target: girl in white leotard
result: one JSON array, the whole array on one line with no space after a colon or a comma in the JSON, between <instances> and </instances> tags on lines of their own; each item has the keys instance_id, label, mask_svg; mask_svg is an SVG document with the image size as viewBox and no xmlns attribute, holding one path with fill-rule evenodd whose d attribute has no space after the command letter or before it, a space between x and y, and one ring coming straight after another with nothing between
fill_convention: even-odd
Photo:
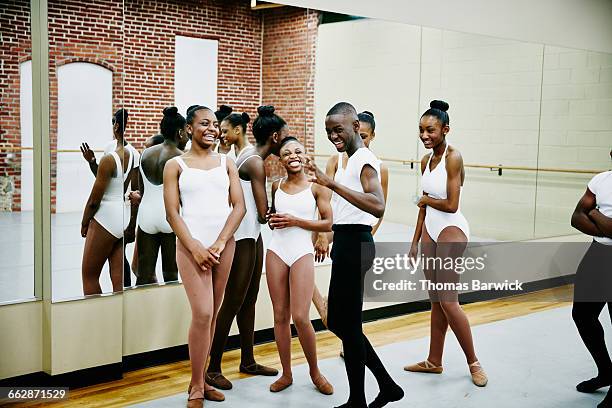
<instances>
[{"instance_id":1,"label":"girl in white leotard","mask_svg":"<svg viewBox=\"0 0 612 408\"><path fill-rule=\"evenodd\" d=\"M420 209L410 252L410 257L417 258L419 241L421 241L421 256L429 261L422 262L426 279L435 283L458 283L460 275L451 268L456 262L432 262L432 258L457 259L463 255L469 238L469 227L467 221L459 210L460 193L464 180L464 170L461 155L458 150L447 144L446 135L450 130L447 102L435 100L431 102L430 107L421 117L419 127L421 140L426 148L433 151L422 158L421 164L423 196L418 203ZM486 386L488 379L476 356L469 322L458 301L458 291L439 291L431 290L429 294L431 305L431 338L428 358L424 361L403 367L407 371L438 374L442 372L442 357L446 332L450 325L465 354L473 383L478 386ZM443 268L436 268L439 263Z\"/></svg>"},{"instance_id":2,"label":"girl in white leotard","mask_svg":"<svg viewBox=\"0 0 612 408\"><path fill-rule=\"evenodd\" d=\"M224 156L211 151L219 134L218 122L213 112L206 107L198 106L188 111L187 128L192 140L190 152L166 162L163 177L165 207L168 221L178 239L176 257L179 271L191 307L192 317L188 340L192 371L188 402L188 407L201 407L204 399L219 401L224 399L223 394L204 384L204 369L210 348L210 344L214 331L217 312L222 300L233 256L235 246L233 235L245 213L244 201L235 164Z\"/></svg>"},{"instance_id":3,"label":"girl in white leotard","mask_svg":"<svg viewBox=\"0 0 612 408\"><path fill-rule=\"evenodd\" d=\"M115 115L113 128L114 136L117 141L116 150L103 156L97 169L96 178L83 215L81 231L81 235L86 238L83 255L82 266L83 291L85 295L101 293L99 278L104 264L108 261L113 291L117 292L123 290L123 241L124 231L130 220L130 207L124 196L130 171L134 166L134 157L131 151L124 147L123 138L127 115L121 108Z\"/></svg>"},{"instance_id":4,"label":"girl in white leotard","mask_svg":"<svg viewBox=\"0 0 612 408\"><path fill-rule=\"evenodd\" d=\"M311 236L312 231L324 232L331 230L332 218L328 192L323 187L309 182L304 172L305 152L303 145L295 138L288 138L283 141L280 152L280 160L287 172L287 178L273 183L272 190L273 200L269 224L273 231L266 257L266 278L273 306L275 338L283 370L282 376L270 386L270 391L279 392L292 384L291 357L290 345L291 341L290 321L293 319L306 358L309 365L311 380L321 393L328 395L333 394L333 387L318 370L315 335L309 316L310 303L314 287L314 251ZM317 207L320 214L320 220L316 218Z\"/></svg>"},{"instance_id":5,"label":"girl in white leotard","mask_svg":"<svg viewBox=\"0 0 612 408\"><path fill-rule=\"evenodd\" d=\"M173 158L183 154L178 145L181 141L181 134L185 125L185 118L179 114L177 107L166 107L163 112L163 118L160 124L160 130L164 139L163 143L145 149L142 154L140 168L140 191L133 193L133 201L139 202L138 206L137 255L138 264L137 285L148 284L157 282L156 273L156 267L158 255L161 248L162 269L165 282L178 280L178 270L176 262L176 237L166 219L163 196L163 173L166 163Z\"/></svg>"}]
</instances>

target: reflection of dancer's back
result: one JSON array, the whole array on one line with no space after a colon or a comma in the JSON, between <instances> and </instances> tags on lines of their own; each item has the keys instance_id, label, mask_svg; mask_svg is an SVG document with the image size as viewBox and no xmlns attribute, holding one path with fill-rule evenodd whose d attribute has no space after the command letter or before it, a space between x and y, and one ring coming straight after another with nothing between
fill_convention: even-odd
<instances>
[{"instance_id":1,"label":"reflection of dancer's back","mask_svg":"<svg viewBox=\"0 0 612 408\"><path fill-rule=\"evenodd\" d=\"M82 222L81 235L86 238L83 255L82 268L83 290L85 295L101 293L99 277L104 264L108 259L113 291L117 292L123 289L122 277L123 273L123 237L125 228L130 216L130 209L124 198L127 180L134 163L134 157L130 150L123 148L123 135L125 128L126 114L120 109L115 115L114 128L115 137L118 141L116 150L103 157L97 170L96 179L84 211Z\"/></svg>"},{"instance_id":2,"label":"reflection of dancer's back","mask_svg":"<svg viewBox=\"0 0 612 408\"><path fill-rule=\"evenodd\" d=\"M185 119L178 112L176 107L164 108L164 116L160 124L160 129L164 139L163 143L146 149L142 154L140 170L141 181L140 185L144 192L139 206L138 217L137 247L138 255L138 285L156 282L155 270L158 254L161 247L162 267L164 281L175 281L178 277L178 271L176 263L176 237L166 219L163 197L163 170L167 161L184 153L176 146L180 141L180 134L185 124Z\"/></svg>"}]
</instances>

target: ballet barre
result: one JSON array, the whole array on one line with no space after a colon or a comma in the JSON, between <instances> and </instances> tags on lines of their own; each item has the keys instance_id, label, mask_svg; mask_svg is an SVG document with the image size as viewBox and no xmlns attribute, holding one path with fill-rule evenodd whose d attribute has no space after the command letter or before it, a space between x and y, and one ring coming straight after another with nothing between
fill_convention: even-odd
<instances>
[{"instance_id":1,"label":"ballet barre","mask_svg":"<svg viewBox=\"0 0 612 408\"><path fill-rule=\"evenodd\" d=\"M496 171L500 177L503 174L503 170L532 171L539 172L563 173L582 174L598 174L608 170L580 169L554 168L544 167L513 166L498 164L499 165L481 164L464 164L464 168L471 168L488 169L491 171ZM419 160L409 160L389 158L379 157L381 161L389 163L395 163L403 165L410 165L410 169L414 169L414 165L422 162ZM314 157L328 158L330 155L316 154L310 155Z\"/></svg>"}]
</instances>

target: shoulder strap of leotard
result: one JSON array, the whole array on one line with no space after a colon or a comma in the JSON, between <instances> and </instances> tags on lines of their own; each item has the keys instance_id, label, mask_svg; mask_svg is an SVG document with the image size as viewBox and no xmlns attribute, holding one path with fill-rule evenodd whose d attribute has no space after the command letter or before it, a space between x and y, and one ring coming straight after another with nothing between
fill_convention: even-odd
<instances>
[{"instance_id":1,"label":"shoulder strap of leotard","mask_svg":"<svg viewBox=\"0 0 612 408\"><path fill-rule=\"evenodd\" d=\"M120 172L122 171L122 167L120 159L118 155L115 151L111 151L113 152L110 152L115 162L116 166L117 176L115 177L119 177Z\"/></svg>"},{"instance_id":2,"label":"shoulder strap of leotard","mask_svg":"<svg viewBox=\"0 0 612 408\"><path fill-rule=\"evenodd\" d=\"M250 155L241 162L240 165L238 165L237 169L241 169L239 168L247 161L253 157L255 157L259 155L256 153L254 153Z\"/></svg>"},{"instance_id":3,"label":"shoulder strap of leotard","mask_svg":"<svg viewBox=\"0 0 612 408\"><path fill-rule=\"evenodd\" d=\"M133 164L134 156L133 152L129 149L125 149L128 151L129 155L128 165L123 175L123 181L125 182L129 176L132 169ZM123 169L122 166L121 169Z\"/></svg>"},{"instance_id":4,"label":"shoulder strap of leotard","mask_svg":"<svg viewBox=\"0 0 612 408\"><path fill-rule=\"evenodd\" d=\"M221 154L220 152L220 164L221 168L227 170L226 166L227 167L226 163L227 155L225 154Z\"/></svg>"},{"instance_id":5,"label":"shoulder strap of leotard","mask_svg":"<svg viewBox=\"0 0 612 408\"><path fill-rule=\"evenodd\" d=\"M183 171L184 170L188 168L188 167L184 161L180 156L176 156L175 158L177 162Z\"/></svg>"}]
</instances>

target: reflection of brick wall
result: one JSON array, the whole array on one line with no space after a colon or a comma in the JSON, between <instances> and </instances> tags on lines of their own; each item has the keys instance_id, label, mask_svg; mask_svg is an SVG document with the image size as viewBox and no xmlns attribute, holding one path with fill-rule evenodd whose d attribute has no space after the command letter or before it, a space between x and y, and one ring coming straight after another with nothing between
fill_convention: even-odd
<instances>
[{"instance_id":1,"label":"reflection of brick wall","mask_svg":"<svg viewBox=\"0 0 612 408\"><path fill-rule=\"evenodd\" d=\"M0 146L11 147L21 147L20 126L20 80L19 65L30 58L31 52L30 27L30 0L13 0L3 2L0 12L0 110ZM19 151L12 151L0 150L0 211L19 211L20 207L21 171L21 155Z\"/></svg>"},{"instance_id":2,"label":"reflection of brick wall","mask_svg":"<svg viewBox=\"0 0 612 408\"><path fill-rule=\"evenodd\" d=\"M314 87L316 35L318 19L318 15L316 11L285 7L268 10L264 15L263 52L262 70L263 90L263 104L272 104L276 107L277 113L287 121L292 135L297 137L304 142L308 153L314 153ZM276 159L272 158L268 160L269 174L273 175L283 174Z\"/></svg>"},{"instance_id":3,"label":"reflection of brick wall","mask_svg":"<svg viewBox=\"0 0 612 408\"><path fill-rule=\"evenodd\" d=\"M49 61L51 150L57 146L57 66L72 62L92 62L103 66L113 71L113 110L123 105L131 112L126 138L139 148L148 136L157 133L162 109L174 103L174 44L176 35L215 39L219 40L218 73L218 103L231 105L236 111L246 111L254 118L260 101L277 106L278 112L289 122L293 134L307 140L307 149L313 150L312 128L303 126L305 120L312 121L313 111L314 48L317 16L316 12L287 7L263 11L252 11L247 0L187 0L177 1L155 0L131 0L123 3L112 0L49 0ZM11 111L3 116L0 126L1 143L20 146L19 115L19 62L29 58L30 50L29 31L29 0L16 0L0 10L3 41L0 49L3 61L0 82L2 106L10 107ZM19 210L20 156L12 167L7 164L5 153L0 153L0 177L12 176L14 180L13 210ZM55 177L56 159L55 154L52 158L52 207L55 207ZM272 176L280 174L281 170L271 160L268 173Z\"/></svg>"}]
</instances>

